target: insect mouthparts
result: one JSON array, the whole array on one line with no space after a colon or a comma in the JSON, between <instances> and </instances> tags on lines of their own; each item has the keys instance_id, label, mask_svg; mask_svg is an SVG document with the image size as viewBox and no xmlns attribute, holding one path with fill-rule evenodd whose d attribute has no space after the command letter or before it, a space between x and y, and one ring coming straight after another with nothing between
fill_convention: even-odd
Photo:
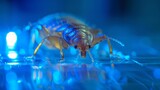
<instances>
[{"instance_id":1,"label":"insect mouthparts","mask_svg":"<svg viewBox=\"0 0 160 90\"><path fill-rule=\"evenodd\" d=\"M81 51L81 55L84 59L86 56L86 51Z\"/></svg>"}]
</instances>

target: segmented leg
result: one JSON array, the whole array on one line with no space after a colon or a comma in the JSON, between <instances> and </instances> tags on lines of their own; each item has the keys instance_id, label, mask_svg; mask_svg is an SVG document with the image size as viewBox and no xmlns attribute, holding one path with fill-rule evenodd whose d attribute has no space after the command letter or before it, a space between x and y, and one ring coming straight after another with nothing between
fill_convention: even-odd
<instances>
[{"instance_id":1,"label":"segmented leg","mask_svg":"<svg viewBox=\"0 0 160 90\"><path fill-rule=\"evenodd\" d=\"M110 40L107 36L103 35L104 36L100 36L93 39L95 40L92 42L92 46L93 46L98 43L102 41L103 40L107 40L108 45L109 49L109 52L111 56L113 53L112 44L111 46ZM111 62L111 67L114 68L114 64L112 63Z\"/></svg>"},{"instance_id":2,"label":"segmented leg","mask_svg":"<svg viewBox=\"0 0 160 90\"><path fill-rule=\"evenodd\" d=\"M59 37L59 47L61 56L61 60L64 60L64 54L62 48L63 50L62 41Z\"/></svg>"},{"instance_id":3,"label":"segmented leg","mask_svg":"<svg viewBox=\"0 0 160 90\"><path fill-rule=\"evenodd\" d=\"M92 55L88 49L88 53L92 61L93 64L94 60L94 59Z\"/></svg>"},{"instance_id":4,"label":"segmented leg","mask_svg":"<svg viewBox=\"0 0 160 90\"><path fill-rule=\"evenodd\" d=\"M112 46L110 42L110 39L106 36L105 36L107 40L109 48L110 54L113 54L113 51Z\"/></svg>"},{"instance_id":5,"label":"segmented leg","mask_svg":"<svg viewBox=\"0 0 160 90\"><path fill-rule=\"evenodd\" d=\"M39 49L43 44L46 39L49 41L50 41L51 45L52 45L58 49L60 50L61 58L62 61L64 58L64 54L62 48L63 50L63 46L64 47L66 48L67 46L66 45L64 46L62 44L65 43L60 37L54 36L49 36L45 38L38 44L38 45L34 51L34 56L35 56Z\"/></svg>"},{"instance_id":6,"label":"segmented leg","mask_svg":"<svg viewBox=\"0 0 160 90\"><path fill-rule=\"evenodd\" d=\"M49 32L48 29L45 26L41 25L42 28L43 30L38 30L40 34L41 37L43 38L44 37L44 39L39 43L35 50L34 50L34 57L38 51L39 49L43 44L46 38L47 39L48 37L51 37L51 36L49 36ZM47 37L46 37L47 34ZM43 31L44 30L44 31Z\"/></svg>"},{"instance_id":7,"label":"segmented leg","mask_svg":"<svg viewBox=\"0 0 160 90\"><path fill-rule=\"evenodd\" d=\"M34 57L36 55L39 49L42 45L44 42L46 38L44 38L38 45L34 51Z\"/></svg>"},{"instance_id":8,"label":"segmented leg","mask_svg":"<svg viewBox=\"0 0 160 90\"><path fill-rule=\"evenodd\" d=\"M58 49L60 50L61 60L65 59L64 58L64 54L62 49L65 48L69 47L68 46L68 45L65 40L64 40L60 37L58 37L61 36L61 34L57 33L59 35L59 36L55 36L48 37L48 39L46 40L50 41L51 45L52 45ZM47 33L49 35L50 35L49 30L44 26L42 26L42 27L46 34Z\"/></svg>"},{"instance_id":9,"label":"segmented leg","mask_svg":"<svg viewBox=\"0 0 160 90\"><path fill-rule=\"evenodd\" d=\"M61 59L62 60L64 60L64 54L62 50L63 49L60 49Z\"/></svg>"}]
</instances>

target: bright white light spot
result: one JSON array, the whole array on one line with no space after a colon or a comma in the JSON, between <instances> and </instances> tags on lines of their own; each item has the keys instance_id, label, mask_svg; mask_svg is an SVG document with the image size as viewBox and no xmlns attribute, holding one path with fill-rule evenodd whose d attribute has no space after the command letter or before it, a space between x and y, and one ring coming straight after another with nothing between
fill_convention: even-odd
<instances>
[{"instance_id":1,"label":"bright white light spot","mask_svg":"<svg viewBox=\"0 0 160 90\"><path fill-rule=\"evenodd\" d=\"M11 59L16 59L18 55L17 54L15 51L9 51L8 53L8 57Z\"/></svg>"},{"instance_id":2,"label":"bright white light spot","mask_svg":"<svg viewBox=\"0 0 160 90\"><path fill-rule=\"evenodd\" d=\"M17 40L17 36L15 32L9 32L6 37L6 40L8 48L12 49L12 47L13 49Z\"/></svg>"},{"instance_id":3,"label":"bright white light spot","mask_svg":"<svg viewBox=\"0 0 160 90\"><path fill-rule=\"evenodd\" d=\"M18 65L20 63L16 62L9 62L11 63L7 63L7 65Z\"/></svg>"}]
</instances>

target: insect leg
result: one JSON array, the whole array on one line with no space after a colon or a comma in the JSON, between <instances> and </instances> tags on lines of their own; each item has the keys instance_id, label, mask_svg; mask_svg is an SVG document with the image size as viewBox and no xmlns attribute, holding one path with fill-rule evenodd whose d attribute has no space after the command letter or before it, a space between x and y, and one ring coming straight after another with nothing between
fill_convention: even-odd
<instances>
[{"instance_id":1,"label":"insect leg","mask_svg":"<svg viewBox=\"0 0 160 90\"><path fill-rule=\"evenodd\" d=\"M34 56L35 56L39 49L42 45L44 42L46 38L44 38L38 45L34 51Z\"/></svg>"},{"instance_id":2,"label":"insect leg","mask_svg":"<svg viewBox=\"0 0 160 90\"><path fill-rule=\"evenodd\" d=\"M112 45L111 46L110 39L106 36L105 36L107 40L109 48L110 53L112 56L113 52Z\"/></svg>"},{"instance_id":3,"label":"insect leg","mask_svg":"<svg viewBox=\"0 0 160 90\"><path fill-rule=\"evenodd\" d=\"M122 42L114 38L110 37L108 37L109 39L117 43L123 47L125 46Z\"/></svg>"},{"instance_id":4,"label":"insect leg","mask_svg":"<svg viewBox=\"0 0 160 90\"><path fill-rule=\"evenodd\" d=\"M64 58L64 54L62 49L64 48L68 48L68 44L67 43L64 39L60 38L59 37L60 49L60 53L62 57L61 60L65 59Z\"/></svg>"},{"instance_id":5,"label":"insect leg","mask_svg":"<svg viewBox=\"0 0 160 90\"><path fill-rule=\"evenodd\" d=\"M42 37L48 35L49 35L49 31L45 26L41 25L41 26L43 29L43 30L39 30L40 34ZM46 39L49 37L50 37L52 36L48 36L46 37L39 43L37 47L34 51L34 57L36 55L40 47L41 47L45 40ZM44 29L46 35L44 35L43 31Z\"/></svg>"},{"instance_id":6,"label":"insect leg","mask_svg":"<svg viewBox=\"0 0 160 90\"><path fill-rule=\"evenodd\" d=\"M89 31L93 34L91 35L98 35L96 34L103 32L101 30L93 29L92 29Z\"/></svg>"},{"instance_id":7,"label":"insect leg","mask_svg":"<svg viewBox=\"0 0 160 90\"><path fill-rule=\"evenodd\" d=\"M102 41L103 40L107 40L108 45L109 49L109 52L111 56L113 53L112 44L111 46L110 40L106 35L102 35L104 36L95 37L93 40L91 47L92 47L96 44ZM114 67L114 65L115 64L111 63L111 66Z\"/></svg>"},{"instance_id":8,"label":"insect leg","mask_svg":"<svg viewBox=\"0 0 160 90\"><path fill-rule=\"evenodd\" d=\"M106 37L108 44L111 57L113 55L113 51L111 43L109 38L106 36ZM114 68L115 66L115 65L112 61L111 59L111 67Z\"/></svg>"},{"instance_id":9,"label":"insect leg","mask_svg":"<svg viewBox=\"0 0 160 90\"><path fill-rule=\"evenodd\" d=\"M46 39L49 41L50 41L51 45L58 49L59 51L60 49L61 60L65 59L64 58L63 48L67 48L68 46L69 45L65 42L66 41L61 38L62 37L56 36L50 36Z\"/></svg>"},{"instance_id":10,"label":"insect leg","mask_svg":"<svg viewBox=\"0 0 160 90\"><path fill-rule=\"evenodd\" d=\"M90 50L88 50L88 53L92 61L93 64L94 60L94 59L91 53L90 54Z\"/></svg>"},{"instance_id":11,"label":"insect leg","mask_svg":"<svg viewBox=\"0 0 160 90\"><path fill-rule=\"evenodd\" d=\"M62 39L60 38L58 39L59 43L59 48L61 56L61 60L64 60L64 56L62 43Z\"/></svg>"},{"instance_id":12,"label":"insect leg","mask_svg":"<svg viewBox=\"0 0 160 90\"><path fill-rule=\"evenodd\" d=\"M34 51L34 57L36 55L39 49L43 44L45 40L53 36L48 36L43 39L42 40L38 45Z\"/></svg>"},{"instance_id":13,"label":"insect leg","mask_svg":"<svg viewBox=\"0 0 160 90\"><path fill-rule=\"evenodd\" d=\"M93 29L89 31L93 34L91 35L94 35L94 40L93 38L92 46L93 46L98 43L101 42L101 41L106 39L109 47L109 51L111 55L113 52L112 46L110 42L110 37L109 39L106 35L98 36L98 33L101 33L101 30ZM112 39L112 38L111 37L111 39ZM117 41L118 41L118 40L117 39Z\"/></svg>"}]
</instances>

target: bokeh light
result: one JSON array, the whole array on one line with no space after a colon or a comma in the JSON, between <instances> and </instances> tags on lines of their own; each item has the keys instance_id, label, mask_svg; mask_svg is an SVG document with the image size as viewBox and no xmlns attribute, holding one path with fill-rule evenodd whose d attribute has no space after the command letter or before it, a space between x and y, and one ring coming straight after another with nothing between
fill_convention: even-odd
<instances>
[{"instance_id":1,"label":"bokeh light","mask_svg":"<svg viewBox=\"0 0 160 90\"><path fill-rule=\"evenodd\" d=\"M17 41L17 36L15 32L10 32L6 35L6 39L7 45L9 49L13 49Z\"/></svg>"},{"instance_id":2,"label":"bokeh light","mask_svg":"<svg viewBox=\"0 0 160 90\"><path fill-rule=\"evenodd\" d=\"M9 51L8 53L8 57L11 59L16 59L18 55L17 52L13 51Z\"/></svg>"}]
</instances>

